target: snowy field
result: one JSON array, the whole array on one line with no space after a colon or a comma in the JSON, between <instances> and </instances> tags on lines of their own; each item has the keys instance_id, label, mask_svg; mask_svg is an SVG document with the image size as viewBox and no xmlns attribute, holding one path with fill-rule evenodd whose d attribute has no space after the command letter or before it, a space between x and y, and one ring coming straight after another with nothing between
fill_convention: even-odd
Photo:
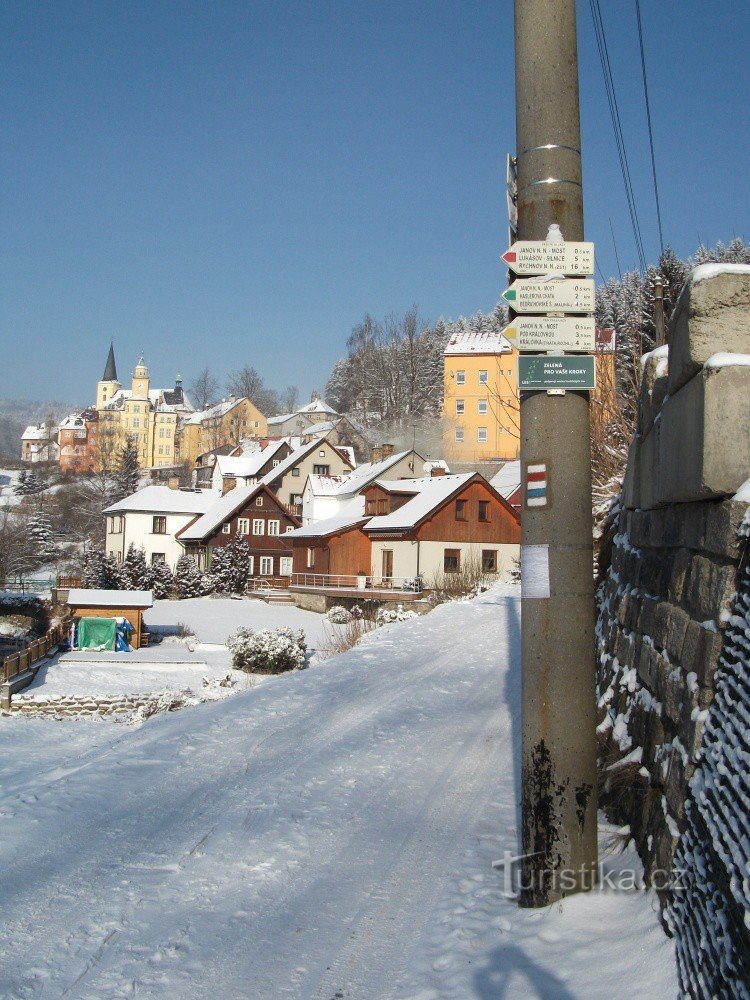
<instances>
[{"instance_id":1,"label":"snowy field","mask_svg":"<svg viewBox=\"0 0 750 1000\"><path fill-rule=\"evenodd\" d=\"M516 804L519 799L514 753L519 738L519 597L516 588L497 588L474 602L444 605L423 618L385 627L349 653L218 702L151 719L143 727L59 725L41 720L0 719L0 997L324 998L602 998L669 998L678 995L672 945L658 926L655 898L644 891L600 891L539 911L517 909L492 862L518 850ZM633 861L626 855L608 859L613 867Z\"/></svg>"},{"instance_id":2,"label":"snowy field","mask_svg":"<svg viewBox=\"0 0 750 1000\"><path fill-rule=\"evenodd\" d=\"M74 651L56 657L41 667L33 683L13 698L15 702L37 702L60 697L90 695L101 697L160 692L190 692L198 699L227 695L254 685L268 678L232 670L230 653L226 646L226 638L243 625L257 629L287 627L304 629L312 658L323 637L324 616L300 610L290 605L267 605L261 601L200 598L181 601L158 601L145 615L147 626L165 633L162 642L128 653ZM175 634L180 624L188 626L194 635L179 638ZM217 687L217 682L231 674L231 688Z\"/></svg>"}]
</instances>

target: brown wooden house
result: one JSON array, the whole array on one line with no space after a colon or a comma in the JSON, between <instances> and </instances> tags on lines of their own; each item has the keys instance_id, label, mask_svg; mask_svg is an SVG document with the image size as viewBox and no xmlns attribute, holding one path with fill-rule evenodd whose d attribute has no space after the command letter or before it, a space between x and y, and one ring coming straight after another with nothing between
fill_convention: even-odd
<instances>
[{"instance_id":1,"label":"brown wooden house","mask_svg":"<svg viewBox=\"0 0 750 1000\"><path fill-rule=\"evenodd\" d=\"M249 577L254 578L288 578L292 571L292 546L286 535L301 525L300 519L286 507L267 486L259 484L231 489L215 502L206 513L198 517L178 533L177 537L187 553L194 556L201 568L210 568L212 550L235 541L241 536L250 548Z\"/></svg>"}]
</instances>

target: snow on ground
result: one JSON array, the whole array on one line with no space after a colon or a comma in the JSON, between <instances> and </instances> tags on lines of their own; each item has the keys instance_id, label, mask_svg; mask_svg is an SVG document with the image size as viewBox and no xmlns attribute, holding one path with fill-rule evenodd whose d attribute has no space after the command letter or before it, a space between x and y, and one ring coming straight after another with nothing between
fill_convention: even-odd
<instances>
[{"instance_id":1,"label":"snow on ground","mask_svg":"<svg viewBox=\"0 0 750 1000\"><path fill-rule=\"evenodd\" d=\"M269 604L257 599L227 599L196 598L177 601L155 601L153 608L143 615L148 628L170 628L181 622L189 626L202 643L223 644L228 636L242 626L258 629L288 627L305 630L309 649L317 649L323 637L324 615L299 609L292 605L280 604Z\"/></svg>"},{"instance_id":2,"label":"snow on ground","mask_svg":"<svg viewBox=\"0 0 750 1000\"><path fill-rule=\"evenodd\" d=\"M0 995L4 997L325 998L594 998L669 997L678 994L672 946L658 926L653 895L640 891L600 891L539 911L521 910L504 895L504 880L492 863L517 848L520 602L517 588L498 588L474 601L441 606L427 616L379 629L353 651L305 671L288 674L229 699L154 718L138 729L113 726L64 726L13 717L0 723L0 810Z\"/></svg>"},{"instance_id":3,"label":"snow on ground","mask_svg":"<svg viewBox=\"0 0 750 1000\"><path fill-rule=\"evenodd\" d=\"M158 601L145 616L148 627L165 635L161 642L129 653L74 651L54 657L41 667L33 683L14 697L14 702L42 701L63 696L91 695L101 697L160 692L192 692L193 696L210 698L231 694L258 683L266 678L233 670L225 639L243 625L259 629L285 626L304 629L312 654L323 638L324 616L300 610L290 605L266 605L262 601L198 598L181 601ZM232 686L219 688L214 682L207 687L203 679L216 682L231 674ZM180 638L176 635L180 624L189 626L194 635Z\"/></svg>"}]
</instances>

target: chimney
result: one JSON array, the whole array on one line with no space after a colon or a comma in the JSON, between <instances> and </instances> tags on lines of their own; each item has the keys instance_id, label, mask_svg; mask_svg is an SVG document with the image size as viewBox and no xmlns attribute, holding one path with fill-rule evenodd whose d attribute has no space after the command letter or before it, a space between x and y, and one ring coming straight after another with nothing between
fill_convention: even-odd
<instances>
[{"instance_id":1,"label":"chimney","mask_svg":"<svg viewBox=\"0 0 750 1000\"><path fill-rule=\"evenodd\" d=\"M371 455L371 463L375 464L381 461L383 457L383 445L377 445L372 448Z\"/></svg>"},{"instance_id":2,"label":"chimney","mask_svg":"<svg viewBox=\"0 0 750 1000\"><path fill-rule=\"evenodd\" d=\"M225 476L222 481L222 496L237 487L237 480L235 477Z\"/></svg>"},{"instance_id":3,"label":"chimney","mask_svg":"<svg viewBox=\"0 0 750 1000\"><path fill-rule=\"evenodd\" d=\"M179 477L175 476L170 476L167 482L168 488L174 490L178 490L180 486L180 482Z\"/></svg>"},{"instance_id":4,"label":"chimney","mask_svg":"<svg viewBox=\"0 0 750 1000\"><path fill-rule=\"evenodd\" d=\"M447 475L446 474L446 469L441 465L432 465L430 472L430 476L433 478Z\"/></svg>"}]
</instances>

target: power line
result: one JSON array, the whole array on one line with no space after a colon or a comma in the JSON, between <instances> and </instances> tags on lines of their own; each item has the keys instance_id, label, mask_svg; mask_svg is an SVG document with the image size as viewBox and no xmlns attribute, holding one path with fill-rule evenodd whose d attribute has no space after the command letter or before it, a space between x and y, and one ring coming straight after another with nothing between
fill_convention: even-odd
<instances>
[{"instance_id":1,"label":"power line","mask_svg":"<svg viewBox=\"0 0 750 1000\"><path fill-rule=\"evenodd\" d=\"M600 62L602 67L605 87L620 165L639 263L641 271L646 274L646 261L640 227L625 146L608 49L599 0L590 0L590 4Z\"/></svg>"},{"instance_id":2,"label":"power line","mask_svg":"<svg viewBox=\"0 0 750 1000\"><path fill-rule=\"evenodd\" d=\"M647 78L640 6L640 0L635 0L635 4L638 30L641 62L648 129L652 170L657 216L661 253L664 253L664 245L659 196L655 160L653 136Z\"/></svg>"}]
</instances>

